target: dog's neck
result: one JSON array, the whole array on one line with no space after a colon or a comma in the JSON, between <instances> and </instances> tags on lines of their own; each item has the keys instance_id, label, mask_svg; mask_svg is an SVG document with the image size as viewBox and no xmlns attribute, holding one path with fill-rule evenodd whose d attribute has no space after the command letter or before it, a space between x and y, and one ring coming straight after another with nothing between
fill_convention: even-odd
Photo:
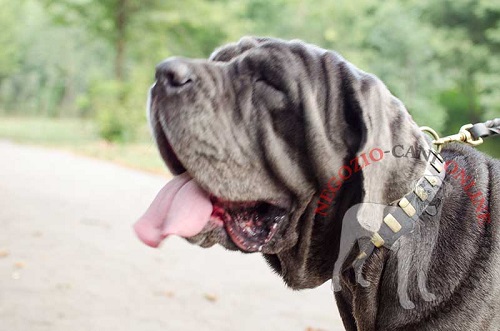
<instances>
[{"instance_id":1,"label":"dog's neck","mask_svg":"<svg viewBox=\"0 0 500 331\"><path fill-rule=\"evenodd\" d=\"M416 183L412 181L405 185L411 187L411 191L398 190L405 192L392 206L375 205L371 210L375 210L380 206L383 210L381 224L377 231L371 231L363 227L361 223L356 224L357 219L352 218L362 208L349 208L343 217L339 251L334 268L332 281L333 288L337 293L337 300L341 313L352 311L359 329L373 329L375 326L377 299L376 291L367 290L362 287L377 288L381 279L388 251L380 248L384 247L390 249L396 244L400 243L402 238L412 234L419 221L425 227L420 217L427 209L440 189L445 176L445 168L444 161L438 153L429 149L429 155L424 172ZM408 299L407 285L398 284L399 301L408 309L412 309L413 303ZM423 285L419 284L422 295L433 296L425 287L425 281ZM342 275L343 271L342 267L352 265L354 272ZM344 322L352 324L352 315L345 313ZM340 292L342 283L349 288L348 292ZM368 276L365 280L363 270L367 269ZM359 296L362 301L356 300L349 302L353 298ZM408 270L400 271L401 275L408 274ZM364 317L358 321L361 310ZM345 293L351 293L346 298Z\"/></svg>"},{"instance_id":2,"label":"dog's neck","mask_svg":"<svg viewBox=\"0 0 500 331\"><path fill-rule=\"evenodd\" d=\"M387 157L398 158L398 164L387 170L391 174L388 181L383 186L385 199L384 203L389 204L393 204L397 202L406 195L414 190L417 182L421 182L429 171L435 169L431 166L435 163L437 157L441 158L432 146L432 140L422 132L423 139L419 140L407 145L397 145L392 147L391 152Z\"/></svg>"}]
</instances>

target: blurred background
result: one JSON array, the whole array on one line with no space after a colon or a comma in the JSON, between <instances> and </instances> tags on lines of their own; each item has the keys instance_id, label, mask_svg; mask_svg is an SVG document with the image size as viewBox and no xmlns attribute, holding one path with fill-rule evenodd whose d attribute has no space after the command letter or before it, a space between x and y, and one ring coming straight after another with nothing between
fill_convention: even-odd
<instances>
[{"instance_id":1,"label":"blurred background","mask_svg":"<svg viewBox=\"0 0 500 331\"><path fill-rule=\"evenodd\" d=\"M148 132L145 114L146 92L153 82L155 65L168 56L207 57L216 47L249 34L303 40L336 51L358 67L379 76L406 106L419 125L431 126L443 135L455 133L462 125L500 117L500 0L191 0L0 0L0 173L0 328L13 331L190 330L244 330L330 331L343 330L329 285L297 293L287 289L259 256L224 251L220 246L205 250L171 237L157 250L146 247L135 238L131 227L169 177ZM492 138L479 149L500 158L499 140Z\"/></svg>"},{"instance_id":2,"label":"blurred background","mask_svg":"<svg viewBox=\"0 0 500 331\"><path fill-rule=\"evenodd\" d=\"M380 77L394 94L403 101L419 125L430 125L442 134L455 133L462 124L477 122L500 116L500 2L491 0L360 0L355 2L348 0L195 0L173 1L147 0L0 0L0 136L17 141L56 146L154 171L164 171L146 131L144 110L147 90L154 78L154 66L164 58L175 55L206 58L216 47L246 35L262 35L293 39L298 38L338 52L355 65ZM498 144L488 142L481 149L500 158Z\"/></svg>"}]
</instances>

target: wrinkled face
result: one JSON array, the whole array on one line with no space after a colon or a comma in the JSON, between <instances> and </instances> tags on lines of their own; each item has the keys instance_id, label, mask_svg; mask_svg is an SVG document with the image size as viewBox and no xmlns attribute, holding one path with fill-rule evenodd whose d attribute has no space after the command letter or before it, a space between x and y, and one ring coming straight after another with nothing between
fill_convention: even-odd
<instances>
[{"instance_id":1,"label":"wrinkled face","mask_svg":"<svg viewBox=\"0 0 500 331\"><path fill-rule=\"evenodd\" d=\"M312 287L320 284L329 278L329 271L325 271L326 278L318 275L305 275L297 271L321 244L323 238L335 230L324 228L331 225L315 223L314 213L319 189L332 175L324 172L325 168L338 169L360 145L359 128L353 127L353 136L344 135L346 122L354 122L355 115L333 114L338 120L330 121L329 109L338 109L329 105L342 88L339 81L331 78L343 74L334 72L347 68L347 64L338 69L339 56L300 42L287 42L269 39L244 38L237 44L229 45L215 52L209 60L194 60L179 58L168 59L157 66L156 81L150 92L149 109L149 121L162 156L171 172L177 176L160 193L136 228L140 238L152 246L157 246L164 237L170 234L180 235L206 248L217 243L229 249L238 249L245 252L263 252L271 264L292 287Z\"/></svg>"}]
</instances>

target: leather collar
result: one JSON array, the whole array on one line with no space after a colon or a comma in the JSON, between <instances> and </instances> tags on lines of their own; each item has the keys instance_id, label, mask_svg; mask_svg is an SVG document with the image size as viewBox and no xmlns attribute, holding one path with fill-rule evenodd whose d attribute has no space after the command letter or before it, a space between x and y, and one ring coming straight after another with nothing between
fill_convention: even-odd
<instances>
[{"instance_id":1,"label":"leather collar","mask_svg":"<svg viewBox=\"0 0 500 331\"><path fill-rule=\"evenodd\" d=\"M419 179L414 189L401 198L395 205L387 207L384 211L384 215L383 222L378 232L374 233L371 239L372 244L377 248L383 246L390 249L401 237L413 231L416 223L421 215L425 212L439 190L445 177L445 172L444 161L440 154L431 149L432 154L427 163L424 176Z\"/></svg>"}]
</instances>

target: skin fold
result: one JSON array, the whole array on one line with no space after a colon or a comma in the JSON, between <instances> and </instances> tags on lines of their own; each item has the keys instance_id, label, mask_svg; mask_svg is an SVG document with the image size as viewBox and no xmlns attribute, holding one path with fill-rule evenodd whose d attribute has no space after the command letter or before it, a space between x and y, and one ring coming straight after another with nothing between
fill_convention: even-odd
<instances>
[{"instance_id":1,"label":"skin fold","mask_svg":"<svg viewBox=\"0 0 500 331\"><path fill-rule=\"evenodd\" d=\"M277 234L261 250L269 264L292 289L314 288L330 280L338 252L344 213L353 205L364 202L388 204L401 198L424 173L425 159L385 155L383 160L362 168L345 181L339 182L339 190L323 216L315 213L320 196L330 180L342 166L374 148L389 151L397 145L427 149L428 141L401 102L393 96L379 79L358 69L337 54L302 42L247 37L215 51L208 60L168 59L164 64L170 70L157 69L157 84L152 88L149 117L161 153L172 172L178 175L185 169L201 188L218 198L230 201L287 201L287 219L278 225ZM365 288L356 283L351 269L346 268L342 276L342 292L334 293L346 330L500 330L500 240L499 235L500 183L500 163L466 146L451 144L440 153L446 161L453 160L475 180L475 189L483 192L491 218L490 222L480 222L474 206L459 179L448 175L436 198L440 201L434 213L423 215L421 230L402 239L397 250L377 249L367 261L362 274L371 284ZM188 241L206 247L219 243L229 249L237 249L223 228L210 224ZM416 309L404 309L398 302L397 260L413 259L408 268L408 294ZM380 212L367 204L358 214L362 226L376 231L382 222ZM436 300L426 301L419 294L417 275L427 265L427 288L436 296ZM173 93L161 74L175 75L177 85ZM358 248L354 247L350 261L356 257ZM172 161L170 147L178 160Z\"/></svg>"}]
</instances>

